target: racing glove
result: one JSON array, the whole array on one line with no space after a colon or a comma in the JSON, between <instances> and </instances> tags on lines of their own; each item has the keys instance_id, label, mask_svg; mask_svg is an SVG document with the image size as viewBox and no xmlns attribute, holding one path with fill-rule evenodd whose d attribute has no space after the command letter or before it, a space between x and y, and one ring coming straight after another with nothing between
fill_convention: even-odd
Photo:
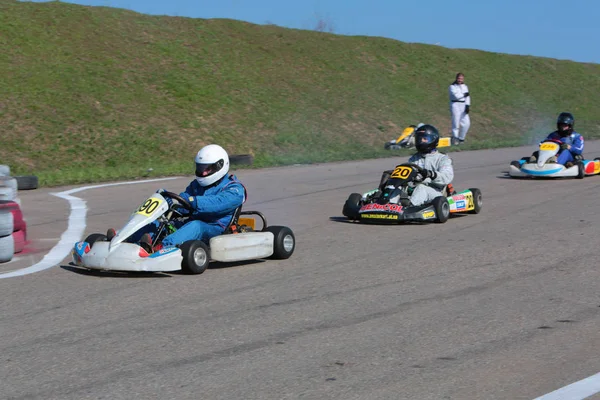
<instances>
[{"instance_id":1,"label":"racing glove","mask_svg":"<svg viewBox=\"0 0 600 400\"><path fill-rule=\"evenodd\" d=\"M469 104L468 106L467 104L465 107L465 114L469 114L470 108Z\"/></svg>"},{"instance_id":2,"label":"racing glove","mask_svg":"<svg viewBox=\"0 0 600 400\"><path fill-rule=\"evenodd\" d=\"M165 196L163 196L167 202L170 208L173 204L173 202L172 198ZM163 192L166 192L166 189L160 188L162 189L159 189L155 192L162 195Z\"/></svg>"},{"instance_id":3,"label":"racing glove","mask_svg":"<svg viewBox=\"0 0 600 400\"><path fill-rule=\"evenodd\" d=\"M425 170L425 178L430 178L431 180L435 180L437 177L437 172L436 172L432 170Z\"/></svg>"},{"instance_id":4,"label":"racing glove","mask_svg":"<svg viewBox=\"0 0 600 400\"><path fill-rule=\"evenodd\" d=\"M568 150L570 146L568 144L564 143L563 142L560 146L560 149L563 150Z\"/></svg>"},{"instance_id":5,"label":"racing glove","mask_svg":"<svg viewBox=\"0 0 600 400\"><path fill-rule=\"evenodd\" d=\"M468 97L469 96L469 92L465 92L464 94L463 92L463 97Z\"/></svg>"}]
</instances>

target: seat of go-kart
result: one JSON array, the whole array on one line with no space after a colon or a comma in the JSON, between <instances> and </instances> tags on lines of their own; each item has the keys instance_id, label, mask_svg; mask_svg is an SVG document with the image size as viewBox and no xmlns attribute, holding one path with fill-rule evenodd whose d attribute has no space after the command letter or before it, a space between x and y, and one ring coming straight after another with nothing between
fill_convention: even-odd
<instances>
[{"instance_id":1,"label":"seat of go-kart","mask_svg":"<svg viewBox=\"0 0 600 400\"><path fill-rule=\"evenodd\" d=\"M238 222L240 215L242 211L242 206L238 206L240 207L236 208L230 221L224 231L226 233L232 233L236 231L237 229Z\"/></svg>"}]
</instances>

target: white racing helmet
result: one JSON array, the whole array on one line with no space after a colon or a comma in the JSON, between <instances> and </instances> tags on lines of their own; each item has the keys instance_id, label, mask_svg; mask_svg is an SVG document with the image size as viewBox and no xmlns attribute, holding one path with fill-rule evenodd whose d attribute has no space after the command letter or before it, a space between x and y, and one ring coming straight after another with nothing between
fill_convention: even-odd
<instances>
[{"instance_id":1,"label":"white racing helmet","mask_svg":"<svg viewBox=\"0 0 600 400\"><path fill-rule=\"evenodd\" d=\"M195 158L196 169L195 172L198 183L203 187L208 186L216 182L225 176L229 170L229 158L227 153L221 146L212 144L204 147L198 152Z\"/></svg>"}]
</instances>

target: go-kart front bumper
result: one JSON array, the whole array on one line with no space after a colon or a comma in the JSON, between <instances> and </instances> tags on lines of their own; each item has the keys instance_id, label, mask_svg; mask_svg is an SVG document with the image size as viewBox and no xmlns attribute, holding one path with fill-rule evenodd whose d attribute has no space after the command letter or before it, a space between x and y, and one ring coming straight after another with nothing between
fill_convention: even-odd
<instances>
[{"instance_id":1,"label":"go-kart front bumper","mask_svg":"<svg viewBox=\"0 0 600 400\"><path fill-rule=\"evenodd\" d=\"M86 241L76 242L73 251L73 260L75 264L89 269L100 270L127 271L150 272L166 272L180 270L182 259L181 251L175 247L168 247L151 254L149 254L138 245L124 242L112 247L110 242L102 241L97 242L90 246Z\"/></svg>"}]
</instances>

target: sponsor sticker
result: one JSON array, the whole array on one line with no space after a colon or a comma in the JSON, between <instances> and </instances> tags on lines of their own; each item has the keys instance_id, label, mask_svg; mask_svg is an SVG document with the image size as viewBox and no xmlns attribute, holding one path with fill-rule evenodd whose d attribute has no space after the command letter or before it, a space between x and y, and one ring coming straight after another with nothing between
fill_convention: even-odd
<instances>
[{"instance_id":1,"label":"sponsor sticker","mask_svg":"<svg viewBox=\"0 0 600 400\"><path fill-rule=\"evenodd\" d=\"M393 204L384 204L384 205L373 203L363 205L359 211L361 213L367 211L385 211L402 212L403 207L401 205Z\"/></svg>"},{"instance_id":2,"label":"sponsor sticker","mask_svg":"<svg viewBox=\"0 0 600 400\"><path fill-rule=\"evenodd\" d=\"M435 212L433 211L427 211L429 212L424 212L422 216L425 219L429 219L434 217L435 216Z\"/></svg>"},{"instance_id":3,"label":"sponsor sticker","mask_svg":"<svg viewBox=\"0 0 600 400\"><path fill-rule=\"evenodd\" d=\"M377 214L363 213L362 215L361 213L361 218L372 219L381 219L394 220L398 220L400 216L393 214Z\"/></svg>"},{"instance_id":4,"label":"sponsor sticker","mask_svg":"<svg viewBox=\"0 0 600 400\"><path fill-rule=\"evenodd\" d=\"M151 254L150 257L150 258L154 258L162 256L173 252L177 250L177 248L175 247L168 247L160 250Z\"/></svg>"},{"instance_id":5,"label":"sponsor sticker","mask_svg":"<svg viewBox=\"0 0 600 400\"><path fill-rule=\"evenodd\" d=\"M457 209L461 209L466 208L466 202L463 200L459 201L456 202L456 207Z\"/></svg>"}]
</instances>

